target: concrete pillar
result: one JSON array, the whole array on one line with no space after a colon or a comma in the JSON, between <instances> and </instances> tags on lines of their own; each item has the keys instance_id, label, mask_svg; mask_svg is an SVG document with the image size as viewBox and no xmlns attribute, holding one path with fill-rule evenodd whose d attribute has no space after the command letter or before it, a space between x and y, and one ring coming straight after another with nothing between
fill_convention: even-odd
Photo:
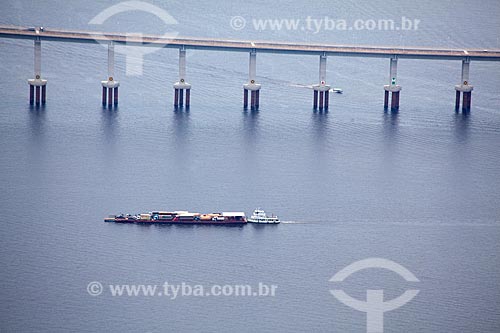
<instances>
[{"instance_id":1,"label":"concrete pillar","mask_svg":"<svg viewBox=\"0 0 500 333\"><path fill-rule=\"evenodd\" d=\"M107 95L107 89L104 85L102 88L102 105L104 106L106 105Z\"/></svg>"},{"instance_id":2,"label":"concrete pillar","mask_svg":"<svg viewBox=\"0 0 500 333\"><path fill-rule=\"evenodd\" d=\"M396 108L396 100L394 92L392 93L391 94L391 110L395 110Z\"/></svg>"},{"instance_id":3,"label":"concrete pillar","mask_svg":"<svg viewBox=\"0 0 500 333\"><path fill-rule=\"evenodd\" d=\"M249 59L249 81L255 83L256 79L256 51L254 50L250 52Z\"/></svg>"},{"instance_id":4,"label":"concrete pillar","mask_svg":"<svg viewBox=\"0 0 500 333\"><path fill-rule=\"evenodd\" d=\"M179 49L179 82L183 83L185 82L186 70L186 50L184 49ZM184 104L184 89L181 88L179 91L179 105L181 108Z\"/></svg>"},{"instance_id":5,"label":"concrete pillar","mask_svg":"<svg viewBox=\"0 0 500 333\"><path fill-rule=\"evenodd\" d=\"M462 61L462 65L461 82L463 86L468 86L469 84L470 61L470 60L471 59L467 58L466 59ZM468 91L463 91L462 96L463 96L462 105L462 110L464 111L468 111L470 110L471 102L471 92L472 90Z\"/></svg>"},{"instance_id":6,"label":"concrete pillar","mask_svg":"<svg viewBox=\"0 0 500 333\"><path fill-rule=\"evenodd\" d=\"M248 107L248 90L244 88L243 90L244 92L243 101L243 105L244 109L247 109Z\"/></svg>"},{"instance_id":7,"label":"concrete pillar","mask_svg":"<svg viewBox=\"0 0 500 333\"><path fill-rule=\"evenodd\" d=\"M108 81L114 81L114 42L110 41L108 45ZM107 87L108 93L108 106L111 107L112 103L112 88Z\"/></svg>"},{"instance_id":8,"label":"concrete pillar","mask_svg":"<svg viewBox=\"0 0 500 333\"><path fill-rule=\"evenodd\" d=\"M397 57L392 57L390 60L390 80L389 84L392 85L397 85L397 64L398 60Z\"/></svg>"},{"instance_id":9,"label":"concrete pillar","mask_svg":"<svg viewBox=\"0 0 500 333\"><path fill-rule=\"evenodd\" d=\"M184 49L179 49L179 81L184 82L185 82L186 70L186 50Z\"/></svg>"},{"instance_id":10,"label":"concrete pillar","mask_svg":"<svg viewBox=\"0 0 500 333\"><path fill-rule=\"evenodd\" d=\"M185 99L186 97L185 104L186 108L189 108L190 106L190 90L192 89L186 89L186 95Z\"/></svg>"},{"instance_id":11,"label":"concrete pillar","mask_svg":"<svg viewBox=\"0 0 500 333\"><path fill-rule=\"evenodd\" d=\"M46 102L46 85L47 81L46 80L38 79L29 79L28 82L30 86L30 103L31 105L36 104L38 107L41 103L43 106Z\"/></svg>"},{"instance_id":12,"label":"concrete pillar","mask_svg":"<svg viewBox=\"0 0 500 333\"><path fill-rule=\"evenodd\" d=\"M471 97L474 86L470 85L469 78L470 58L468 57L462 60L461 83L455 86L456 93L455 104L455 110L459 110L460 106L460 94L462 94L462 112L466 112L470 111L471 105Z\"/></svg>"},{"instance_id":13,"label":"concrete pillar","mask_svg":"<svg viewBox=\"0 0 500 333\"><path fill-rule=\"evenodd\" d=\"M330 86L326 84L326 71L327 57L325 53L320 55L319 64L319 83L313 86L313 109L317 110L319 106L319 110L328 109L329 99L329 94Z\"/></svg>"},{"instance_id":14,"label":"concrete pillar","mask_svg":"<svg viewBox=\"0 0 500 333\"><path fill-rule=\"evenodd\" d=\"M178 107L179 93L179 89L175 89L174 87L174 107Z\"/></svg>"},{"instance_id":15,"label":"concrete pillar","mask_svg":"<svg viewBox=\"0 0 500 333\"><path fill-rule=\"evenodd\" d=\"M319 73L319 80L320 84L326 84L326 64L327 58L324 54L320 56Z\"/></svg>"},{"instance_id":16,"label":"concrete pillar","mask_svg":"<svg viewBox=\"0 0 500 333\"><path fill-rule=\"evenodd\" d=\"M186 108L190 106L190 93L191 85L186 82L186 49L183 47L179 49L179 81L174 83L174 106L175 108L184 106L184 89L186 92Z\"/></svg>"},{"instance_id":17,"label":"concrete pillar","mask_svg":"<svg viewBox=\"0 0 500 333\"><path fill-rule=\"evenodd\" d=\"M32 85L30 85L30 96L29 100L31 106L32 105L34 104L34 86Z\"/></svg>"},{"instance_id":18,"label":"concrete pillar","mask_svg":"<svg viewBox=\"0 0 500 333\"><path fill-rule=\"evenodd\" d=\"M252 110L258 109L260 104L260 91L261 85L256 83L256 50L252 50L249 54L249 78L247 83L243 85L244 89L243 104L244 109L248 108L248 91L250 91L250 106Z\"/></svg>"},{"instance_id":19,"label":"concrete pillar","mask_svg":"<svg viewBox=\"0 0 500 333\"><path fill-rule=\"evenodd\" d=\"M110 41L108 45L108 77L110 77L114 78L114 42L112 41Z\"/></svg>"},{"instance_id":20,"label":"concrete pillar","mask_svg":"<svg viewBox=\"0 0 500 333\"><path fill-rule=\"evenodd\" d=\"M108 107L117 106L118 104L118 87L120 86L119 82L112 80L108 80L110 81L101 81L102 89L102 105L104 106L108 105ZM113 96L114 98L114 103L113 100ZM112 79L112 77L109 78Z\"/></svg>"},{"instance_id":21,"label":"concrete pillar","mask_svg":"<svg viewBox=\"0 0 500 333\"><path fill-rule=\"evenodd\" d=\"M471 91L467 92L463 92L462 110L464 112L466 112L470 111L471 103Z\"/></svg>"},{"instance_id":22,"label":"concrete pillar","mask_svg":"<svg viewBox=\"0 0 500 333\"><path fill-rule=\"evenodd\" d=\"M36 93L35 102L38 107L40 104L40 86L36 86Z\"/></svg>"},{"instance_id":23,"label":"concrete pillar","mask_svg":"<svg viewBox=\"0 0 500 333\"><path fill-rule=\"evenodd\" d=\"M396 110L399 109L399 96L400 92L399 91L397 92L392 92L391 104L391 108L392 110Z\"/></svg>"},{"instance_id":24,"label":"concrete pillar","mask_svg":"<svg viewBox=\"0 0 500 333\"><path fill-rule=\"evenodd\" d=\"M108 107L115 106L115 108L118 104L118 88L120 85L120 83L114 79L115 59L114 42L110 41L108 45L108 65L107 69L108 79L107 81L101 81L102 89L102 105L105 106L107 102Z\"/></svg>"},{"instance_id":25,"label":"concrete pillar","mask_svg":"<svg viewBox=\"0 0 500 333\"><path fill-rule=\"evenodd\" d=\"M389 85L384 85L384 109L387 109L389 104L389 93L391 100L391 108L394 112L399 109L399 105L400 91L403 89L397 83L397 69L398 57L394 56L390 58Z\"/></svg>"},{"instance_id":26,"label":"concrete pillar","mask_svg":"<svg viewBox=\"0 0 500 333\"><path fill-rule=\"evenodd\" d=\"M30 105L36 104L38 107L40 104L45 104L46 100L46 88L47 80L41 79L41 55L42 57L41 48L41 41L38 36L34 41L34 70L35 78L27 80L30 87ZM41 90L41 96L39 95ZM36 30L39 32L41 30Z\"/></svg>"},{"instance_id":27,"label":"concrete pillar","mask_svg":"<svg viewBox=\"0 0 500 333\"><path fill-rule=\"evenodd\" d=\"M471 59L467 58L462 61L462 62L461 83L464 85L468 85L470 68L470 60Z\"/></svg>"},{"instance_id":28,"label":"concrete pillar","mask_svg":"<svg viewBox=\"0 0 500 333\"><path fill-rule=\"evenodd\" d=\"M113 89L108 87L108 107L111 107L112 106L113 94L112 95Z\"/></svg>"},{"instance_id":29,"label":"concrete pillar","mask_svg":"<svg viewBox=\"0 0 500 333\"><path fill-rule=\"evenodd\" d=\"M41 41L39 37L34 41L34 53L35 51L34 58L34 63L35 73L35 77L40 79L41 77Z\"/></svg>"},{"instance_id":30,"label":"concrete pillar","mask_svg":"<svg viewBox=\"0 0 500 333\"><path fill-rule=\"evenodd\" d=\"M391 80L390 84L393 85L397 85L397 61L398 61L397 57L394 57L390 59L390 80ZM395 110L399 109L399 91L393 91L391 95L391 110Z\"/></svg>"},{"instance_id":31,"label":"concrete pillar","mask_svg":"<svg viewBox=\"0 0 500 333\"><path fill-rule=\"evenodd\" d=\"M41 104L44 105L46 104L46 86L44 85L45 86L41 86Z\"/></svg>"}]
</instances>

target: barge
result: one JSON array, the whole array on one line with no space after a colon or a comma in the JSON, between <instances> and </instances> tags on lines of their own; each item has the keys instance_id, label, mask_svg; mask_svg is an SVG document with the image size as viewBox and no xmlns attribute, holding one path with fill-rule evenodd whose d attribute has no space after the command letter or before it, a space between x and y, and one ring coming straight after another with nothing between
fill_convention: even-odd
<instances>
[{"instance_id":1,"label":"barge","mask_svg":"<svg viewBox=\"0 0 500 333\"><path fill-rule=\"evenodd\" d=\"M105 222L124 223L149 224L194 224L217 225L231 225L246 224L247 220L244 212L227 212L203 214L197 213L193 213L186 211L174 211L170 212L166 211L153 211L153 212L137 214L133 215L127 214L111 215L104 219Z\"/></svg>"}]
</instances>

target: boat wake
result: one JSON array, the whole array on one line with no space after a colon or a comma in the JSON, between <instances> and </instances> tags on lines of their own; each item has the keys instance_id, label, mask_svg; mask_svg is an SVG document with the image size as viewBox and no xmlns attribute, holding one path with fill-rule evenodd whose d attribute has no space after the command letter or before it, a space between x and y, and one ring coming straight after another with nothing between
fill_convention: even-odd
<instances>
[{"instance_id":1,"label":"boat wake","mask_svg":"<svg viewBox=\"0 0 500 333\"><path fill-rule=\"evenodd\" d=\"M312 89L313 87L312 85L308 85L300 84L292 83L288 85L291 87L306 88Z\"/></svg>"},{"instance_id":2,"label":"boat wake","mask_svg":"<svg viewBox=\"0 0 500 333\"><path fill-rule=\"evenodd\" d=\"M307 85L292 83L288 85L292 87L304 88L313 89L313 85ZM329 92L341 94L343 93L343 90L340 88L331 88L329 91Z\"/></svg>"}]
</instances>

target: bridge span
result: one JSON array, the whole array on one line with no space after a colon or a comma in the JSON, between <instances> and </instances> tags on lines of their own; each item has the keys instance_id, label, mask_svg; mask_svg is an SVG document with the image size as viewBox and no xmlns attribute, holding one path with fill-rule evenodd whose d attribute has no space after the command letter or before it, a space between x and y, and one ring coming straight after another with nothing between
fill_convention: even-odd
<instances>
[{"instance_id":1,"label":"bridge span","mask_svg":"<svg viewBox=\"0 0 500 333\"><path fill-rule=\"evenodd\" d=\"M102 104L111 107L118 104L118 88L120 84L114 77L114 45L127 45L164 48L174 48L179 50L179 80L174 83L174 107L190 107L191 84L186 82L186 51L190 49L218 51L249 52L249 81L243 85L243 107L248 109L248 93L250 92L250 108L258 109L261 86L256 79L256 53L302 54L319 56L319 79L317 84L313 85L313 109L328 110L331 87L326 83L326 61L328 56L371 57L386 58L390 60L388 84L384 86L384 107L389 108L389 97L391 93L391 109L395 110L399 109L399 96L401 88L397 81L397 67L398 59L429 59L456 60L462 62L461 82L454 87L456 92L455 105L457 111L460 107L460 100L462 96L462 109L465 113L471 109L471 95L473 88L469 80L469 69L471 61L500 61L500 50L422 48L334 45L325 44L238 40L151 35L134 36L120 33L89 31L76 31L36 27L8 26L0 25L0 38L28 39L34 41L34 66L35 78L28 80L30 88L30 104L43 105L46 101L46 89L47 81L41 77L41 41L84 43L100 43L108 46L108 79L101 82L102 88Z\"/></svg>"}]
</instances>

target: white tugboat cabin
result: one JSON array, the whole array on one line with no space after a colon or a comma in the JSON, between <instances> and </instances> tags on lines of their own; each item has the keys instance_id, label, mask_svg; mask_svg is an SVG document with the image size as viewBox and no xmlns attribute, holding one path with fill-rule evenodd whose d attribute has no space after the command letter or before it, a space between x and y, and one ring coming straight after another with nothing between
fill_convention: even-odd
<instances>
[{"instance_id":1,"label":"white tugboat cabin","mask_svg":"<svg viewBox=\"0 0 500 333\"><path fill-rule=\"evenodd\" d=\"M254 210L250 218L246 220L250 223L275 224L281 223L278 217L273 215L268 217L264 210L263 210L259 208Z\"/></svg>"}]
</instances>

